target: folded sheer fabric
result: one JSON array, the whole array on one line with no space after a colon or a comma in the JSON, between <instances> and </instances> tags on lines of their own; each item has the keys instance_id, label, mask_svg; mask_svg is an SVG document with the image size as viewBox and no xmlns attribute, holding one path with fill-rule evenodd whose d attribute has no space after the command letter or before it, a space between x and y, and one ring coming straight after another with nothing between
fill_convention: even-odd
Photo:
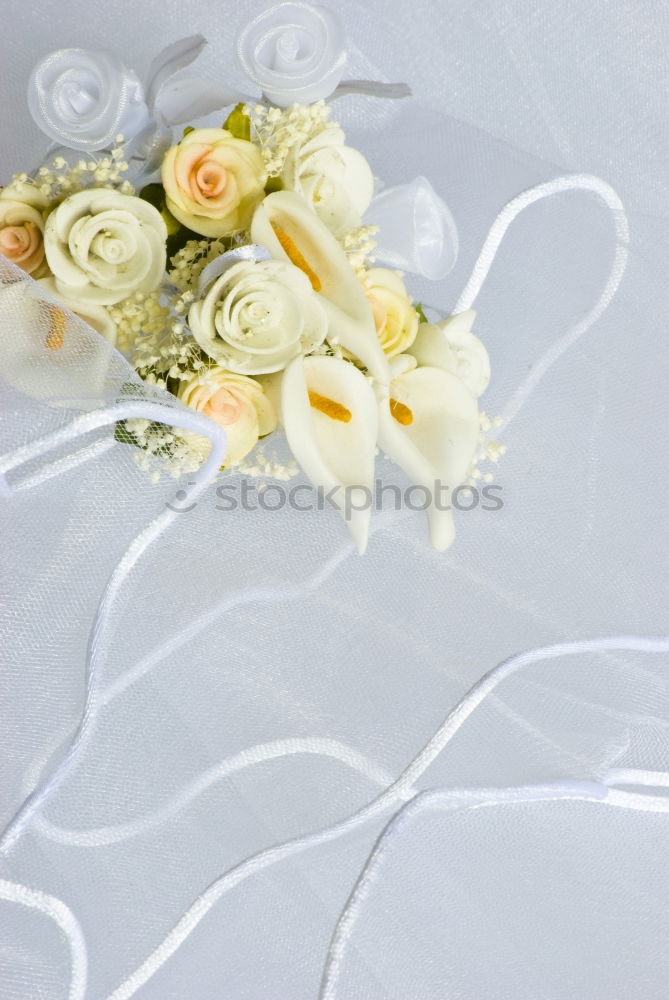
<instances>
[{"instance_id":1,"label":"folded sheer fabric","mask_svg":"<svg viewBox=\"0 0 669 1000\"><path fill-rule=\"evenodd\" d=\"M665 502L666 434L665 267L669 230L660 220L626 214L610 187L590 178L554 182L556 170L419 105L370 107L359 97L347 109L349 134L389 185L423 173L449 205L460 229L460 259L446 281L409 281L416 298L447 312L475 305L478 333L490 350L494 378L482 404L509 450L494 474L504 509L459 513L455 546L444 555L431 551L421 512L385 510L376 514L368 554L358 558L335 511L226 511L207 480L225 448L212 426L140 383L122 357L80 322L67 317L60 349L44 348L53 328L53 312L33 283L4 265L0 277L0 340L3 570L0 777L1 996L10 1000L77 998L312 1000L434 1000L438 998L660 998L666 994L669 711ZM156 482L138 463L137 449L117 439L117 421L129 417L160 421L210 436L209 457L198 474ZM379 476L402 485L402 478L379 458ZM499 218L506 203L543 184Z\"/></svg>"}]
</instances>

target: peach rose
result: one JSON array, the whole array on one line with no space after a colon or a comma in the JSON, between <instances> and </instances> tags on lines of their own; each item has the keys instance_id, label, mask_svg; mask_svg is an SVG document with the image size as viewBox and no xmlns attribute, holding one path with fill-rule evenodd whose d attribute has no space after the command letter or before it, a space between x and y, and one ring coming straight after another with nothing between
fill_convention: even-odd
<instances>
[{"instance_id":1,"label":"peach rose","mask_svg":"<svg viewBox=\"0 0 669 1000\"><path fill-rule=\"evenodd\" d=\"M178 395L181 401L190 408L205 415L225 429L227 440L226 465L241 461L252 449L260 437L267 435L275 429L277 422L273 406L256 379L230 372L221 367L215 366L192 377L182 385Z\"/></svg>"},{"instance_id":2,"label":"peach rose","mask_svg":"<svg viewBox=\"0 0 669 1000\"><path fill-rule=\"evenodd\" d=\"M258 148L249 141L236 138L224 129L204 128L190 131L178 145L171 148L165 156L162 168L162 181L167 197L167 207L174 217L186 227L203 236L220 237L245 228L249 225L254 209L263 196L266 178L262 157Z\"/></svg>"},{"instance_id":3,"label":"peach rose","mask_svg":"<svg viewBox=\"0 0 669 1000\"><path fill-rule=\"evenodd\" d=\"M43 195L32 186L21 182L14 182L0 192L0 252L27 273L36 276L46 272L44 242L44 212L47 207L47 202Z\"/></svg>"}]
</instances>

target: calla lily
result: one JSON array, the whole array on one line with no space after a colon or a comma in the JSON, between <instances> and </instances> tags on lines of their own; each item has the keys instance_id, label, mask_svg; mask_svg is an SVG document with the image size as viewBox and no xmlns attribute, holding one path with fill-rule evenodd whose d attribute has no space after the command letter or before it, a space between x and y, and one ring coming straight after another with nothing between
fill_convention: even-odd
<instances>
[{"instance_id":1,"label":"calla lily","mask_svg":"<svg viewBox=\"0 0 669 1000\"><path fill-rule=\"evenodd\" d=\"M112 345L116 347L117 333L117 328L108 310L101 306L85 301L80 303L75 301L71 302L63 297L54 279L49 276L38 281L54 299L61 302L64 306L85 321Z\"/></svg>"},{"instance_id":2,"label":"calla lily","mask_svg":"<svg viewBox=\"0 0 669 1000\"><path fill-rule=\"evenodd\" d=\"M294 192L280 191L267 196L256 209L251 226L251 236L253 243L264 245L275 259L288 260L305 272L326 308L329 322L328 341L343 347L358 359L378 381L388 383L388 365L377 337L371 307L356 275L339 243L303 197Z\"/></svg>"},{"instance_id":3,"label":"calla lily","mask_svg":"<svg viewBox=\"0 0 669 1000\"><path fill-rule=\"evenodd\" d=\"M477 404L461 380L450 372L436 367L415 367L415 359L403 355L394 360L389 392L379 388L379 445L389 458L402 468L414 484L424 487L429 494L427 511L431 541L436 550L443 551L451 545L455 532L452 511L439 508L450 506L448 498L437 495L439 485L451 492L465 480L477 447L479 434L479 418Z\"/></svg>"},{"instance_id":4,"label":"calla lily","mask_svg":"<svg viewBox=\"0 0 669 1000\"><path fill-rule=\"evenodd\" d=\"M486 389L490 380L490 363L488 353L482 342L470 331L476 315L475 310L468 310L435 324L425 323L420 325L415 341L407 350L421 365L441 368L458 376L474 398L478 398Z\"/></svg>"},{"instance_id":5,"label":"calla lily","mask_svg":"<svg viewBox=\"0 0 669 1000\"><path fill-rule=\"evenodd\" d=\"M280 413L289 445L295 458L316 488L322 488L346 519L360 555L366 548L371 510L377 431L377 404L373 390L364 375L352 363L328 356L314 356L303 359L299 357L288 365L281 381Z\"/></svg>"}]
</instances>

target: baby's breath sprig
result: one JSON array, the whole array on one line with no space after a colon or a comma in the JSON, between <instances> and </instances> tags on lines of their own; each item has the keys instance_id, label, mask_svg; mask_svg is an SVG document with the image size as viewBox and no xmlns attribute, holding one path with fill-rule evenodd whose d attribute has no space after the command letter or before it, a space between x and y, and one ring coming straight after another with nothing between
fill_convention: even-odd
<instances>
[{"instance_id":1,"label":"baby's breath sprig","mask_svg":"<svg viewBox=\"0 0 669 1000\"><path fill-rule=\"evenodd\" d=\"M165 326L169 318L169 310L162 304L160 290L147 294L135 293L116 305L107 308L117 328L117 346L122 353L131 353L142 337L158 336Z\"/></svg>"},{"instance_id":2,"label":"baby's breath sprig","mask_svg":"<svg viewBox=\"0 0 669 1000\"><path fill-rule=\"evenodd\" d=\"M340 239L341 244L348 258L350 264L364 283L364 275L366 270L373 262L373 252L377 245L374 237L378 232L379 226L363 226L344 234Z\"/></svg>"},{"instance_id":3,"label":"baby's breath sprig","mask_svg":"<svg viewBox=\"0 0 669 1000\"><path fill-rule=\"evenodd\" d=\"M491 462L496 464L507 451L507 446L487 437L491 430L502 426L503 422L502 417L489 418L485 412L479 412L479 419L480 429L479 433L477 451L472 460L465 483L468 487L474 487L480 482L489 483L493 482L494 477L491 472L482 472L479 467L482 463Z\"/></svg>"},{"instance_id":4,"label":"baby's breath sprig","mask_svg":"<svg viewBox=\"0 0 669 1000\"><path fill-rule=\"evenodd\" d=\"M49 165L43 165L31 176L25 173L20 173L14 176L14 180L34 185L50 202L91 187L103 187L118 190L124 194L135 195L135 188L124 178L130 166L125 158L125 139L119 134L112 149L93 156L89 160L81 159L72 165L61 155L56 155Z\"/></svg>"},{"instance_id":5,"label":"baby's breath sprig","mask_svg":"<svg viewBox=\"0 0 669 1000\"><path fill-rule=\"evenodd\" d=\"M207 264L223 254L234 246L248 242L247 234L240 234L239 239L235 238L223 237L212 240L190 240L171 258L171 267L168 272L168 281L182 296L194 293L197 288L200 276ZM175 303L180 301L179 297L175 297Z\"/></svg>"},{"instance_id":6,"label":"baby's breath sprig","mask_svg":"<svg viewBox=\"0 0 669 1000\"><path fill-rule=\"evenodd\" d=\"M278 176L282 170L289 152L296 144L301 145L318 135L328 124L331 108L322 100L310 105L294 105L285 109L270 107L260 104L248 108L252 129L252 139L260 148L268 176L273 177Z\"/></svg>"},{"instance_id":7,"label":"baby's breath sprig","mask_svg":"<svg viewBox=\"0 0 669 1000\"><path fill-rule=\"evenodd\" d=\"M210 449L210 442L204 438L176 427L142 419L127 419L122 426L119 439L134 445L137 450L133 452L133 459L140 469L148 474L151 482L159 482L164 475L177 479L195 473L206 459Z\"/></svg>"}]
</instances>

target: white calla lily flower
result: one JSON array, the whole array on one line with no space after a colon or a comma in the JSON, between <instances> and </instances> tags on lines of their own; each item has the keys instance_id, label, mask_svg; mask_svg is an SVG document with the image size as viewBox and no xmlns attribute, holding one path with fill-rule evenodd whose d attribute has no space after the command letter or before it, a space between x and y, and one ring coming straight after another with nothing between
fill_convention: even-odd
<instances>
[{"instance_id":1,"label":"white calla lily flower","mask_svg":"<svg viewBox=\"0 0 669 1000\"><path fill-rule=\"evenodd\" d=\"M280 395L281 420L293 455L315 487L322 488L346 519L360 555L366 548L371 514L377 432L377 405L374 393L367 379L353 364L330 356L313 356L294 360L286 369L281 382Z\"/></svg>"},{"instance_id":2,"label":"white calla lily flower","mask_svg":"<svg viewBox=\"0 0 669 1000\"><path fill-rule=\"evenodd\" d=\"M468 310L434 324L424 323L420 325L415 341L407 350L420 364L441 368L458 376L474 398L480 397L489 384L491 371L489 358L485 345L470 331L477 313L473 310Z\"/></svg>"},{"instance_id":3,"label":"white calla lily flower","mask_svg":"<svg viewBox=\"0 0 669 1000\"><path fill-rule=\"evenodd\" d=\"M265 246L274 259L288 260L306 273L325 307L329 320L328 343L339 345L357 358L377 380L384 383L388 382L388 364L378 340L372 310L362 287L341 246L323 222L317 217L304 197L294 192L280 191L267 196L256 209L251 226L252 242Z\"/></svg>"},{"instance_id":4,"label":"white calla lily flower","mask_svg":"<svg viewBox=\"0 0 669 1000\"><path fill-rule=\"evenodd\" d=\"M400 355L394 362L389 392L378 388L379 404L379 445L389 458L401 467L414 484L425 488L430 536L433 545L439 552L447 549L454 539L455 531L452 512L449 498L442 495L442 490L449 493L464 482L477 448L479 433L479 416L476 402L461 380L449 371L434 367L416 367L415 359Z\"/></svg>"}]
</instances>

